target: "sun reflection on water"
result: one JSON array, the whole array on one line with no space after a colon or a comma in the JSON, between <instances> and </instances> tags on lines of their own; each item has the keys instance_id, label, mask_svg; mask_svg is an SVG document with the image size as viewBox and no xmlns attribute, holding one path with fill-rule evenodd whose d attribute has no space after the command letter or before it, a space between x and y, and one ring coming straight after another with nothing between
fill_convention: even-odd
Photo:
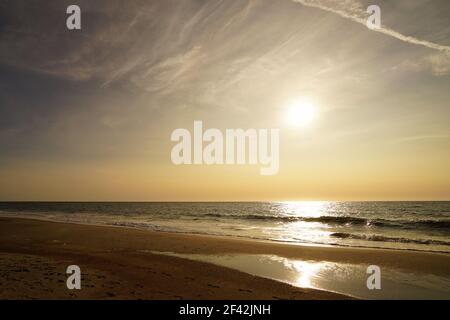
<instances>
[{"instance_id":1,"label":"sun reflection on water","mask_svg":"<svg viewBox=\"0 0 450 320\"><path fill-rule=\"evenodd\" d=\"M282 208L283 212L286 214L304 217L319 217L325 213L327 209L331 202L323 201L289 201L287 202L282 202L283 207Z\"/></svg>"},{"instance_id":2,"label":"sun reflection on water","mask_svg":"<svg viewBox=\"0 0 450 320\"><path fill-rule=\"evenodd\" d=\"M313 221L310 219L318 218L329 215L333 208L335 203L326 201L290 201L286 202L281 202L278 209L281 215L289 217L294 219L285 221L278 227L283 230L282 237L277 238L277 240L286 241L293 241L305 243L325 243L329 237L330 231L328 230L328 225L324 224L319 221Z\"/></svg>"}]
</instances>

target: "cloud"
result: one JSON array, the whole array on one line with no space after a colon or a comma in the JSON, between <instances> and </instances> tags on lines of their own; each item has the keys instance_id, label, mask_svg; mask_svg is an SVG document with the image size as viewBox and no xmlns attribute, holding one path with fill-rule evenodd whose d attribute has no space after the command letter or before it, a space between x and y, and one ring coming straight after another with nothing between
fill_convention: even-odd
<instances>
[{"instance_id":1,"label":"cloud","mask_svg":"<svg viewBox=\"0 0 450 320\"><path fill-rule=\"evenodd\" d=\"M224 94L234 89L233 96L244 82L252 89L260 84L263 91L268 80L293 77L293 83L302 79L301 75L294 75L294 71L301 72L310 83L314 81L311 75L338 70L347 74L354 73L350 69L359 65L358 59L364 60L383 41L366 42L364 29L353 26L354 39L348 39L333 27L341 21L338 17L331 17L322 11L327 11L364 25L367 18L366 7L358 0L291 0L304 5L322 10L292 10L292 3L288 1L259 1L251 0L233 1L211 0L206 2L193 0L138 1L124 5L125 1L113 0L93 4L87 0L78 0L83 12L83 31L78 33L67 32L64 28L65 11L61 14L59 4L52 3L23 11L24 6L10 0L9 15L0 13L0 21L6 21L4 28L0 28L0 62L10 65L72 80L86 81L91 80L105 88L116 83L125 84L127 88L139 88L151 93L153 97L175 93L186 96L210 96L216 98L218 94ZM450 72L449 47L407 36L384 27L381 32L406 42L434 49L426 59L420 51L416 70L431 69L434 75L444 75ZM339 53L330 58L330 48ZM355 57L354 50L361 50L360 57ZM39 13L34 19L30 17L35 11ZM411 59L408 51L404 60ZM319 71L313 70L315 66L321 66ZM299 61L313 61L315 63L303 63ZM413 64L401 67L413 68ZM346 40L346 47L340 44Z\"/></svg>"},{"instance_id":2,"label":"cloud","mask_svg":"<svg viewBox=\"0 0 450 320\"><path fill-rule=\"evenodd\" d=\"M294 2L304 5L304 6L316 8L337 14L343 18L348 19L366 26L367 19L369 15L366 10L360 2L356 0L291 0ZM426 47L430 49L438 50L446 53L450 53L450 47L432 42L405 35L392 29L385 27L381 27L382 28L373 31L379 32L410 44L418 45Z\"/></svg>"},{"instance_id":3,"label":"cloud","mask_svg":"<svg viewBox=\"0 0 450 320\"><path fill-rule=\"evenodd\" d=\"M430 135L414 136L406 137L397 139L392 141L391 143L396 144L406 143L411 142L425 140L445 140L450 139L450 135L446 134L442 134L440 135Z\"/></svg>"},{"instance_id":4,"label":"cloud","mask_svg":"<svg viewBox=\"0 0 450 320\"><path fill-rule=\"evenodd\" d=\"M141 83L145 83L145 90L152 92L169 93L175 88L177 88L189 79L190 71L204 59L207 57L203 54L200 47L195 47L175 56L169 57L145 70L142 75L135 76L133 80L135 84L139 86Z\"/></svg>"},{"instance_id":5,"label":"cloud","mask_svg":"<svg viewBox=\"0 0 450 320\"><path fill-rule=\"evenodd\" d=\"M424 57L403 60L399 64L392 67L392 71L411 72L416 73L425 71L430 70L434 76L444 76L450 74L450 54L438 52Z\"/></svg>"},{"instance_id":6,"label":"cloud","mask_svg":"<svg viewBox=\"0 0 450 320\"><path fill-rule=\"evenodd\" d=\"M437 76L441 76L446 75L450 73L450 53L445 53L447 54L436 54L428 56L425 60L430 64L433 74Z\"/></svg>"}]
</instances>

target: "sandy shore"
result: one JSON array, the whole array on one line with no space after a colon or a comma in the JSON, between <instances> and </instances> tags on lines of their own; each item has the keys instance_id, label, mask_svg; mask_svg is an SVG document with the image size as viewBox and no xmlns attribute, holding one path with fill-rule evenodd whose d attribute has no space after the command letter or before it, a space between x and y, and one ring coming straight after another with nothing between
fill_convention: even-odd
<instances>
[{"instance_id":1,"label":"sandy shore","mask_svg":"<svg viewBox=\"0 0 450 320\"><path fill-rule=\"evenodd\" d=\"M301 289L268 279L260 278L233 270L205 263L168 256L151 254L141 250L183 253L218 254L229 253L273 254L289 258L348 263L377 264L396 268L411 272L426 272L448 277L450 268L450 255L388 250L287 245L269 242L244 240L231 238L156 232L119 228L69 224L21 219L0 218L0 299L68 299L72 298L87 299L338 299L346 297L334 293L310 289ZM67 290L65 269L70 264L80 265L82 272L82 290Z\"/></svg>"}]
</instances>

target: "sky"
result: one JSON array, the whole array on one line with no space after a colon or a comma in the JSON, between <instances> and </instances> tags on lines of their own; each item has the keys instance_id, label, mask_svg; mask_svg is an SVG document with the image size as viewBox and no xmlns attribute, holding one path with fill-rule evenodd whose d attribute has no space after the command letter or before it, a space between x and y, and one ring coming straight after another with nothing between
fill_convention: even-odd
<instances>
[{"instance_id":1,"label":"sky","mask_svg":"<svg viewBox=\"0 0 450 320\"><path fill-rule=\"evenodd\" d=\"M324 0L128 0L66 0L43 1L6 0L0 3L0 200L87 201L231 201L338 200L450 200L450 3L446 0L346 1ZM175 166L170 157L174 144L169 138L176 128L192 129L194 120L201 120L206 128L280 129L280 165L278 175L260 176L258 167L249 165ZM304 98L312 100L316 115L309 125L300 127L288 125L285 120L290 102ZM382 28L376 31L366 28L366 8L373 4L380 5ZM81 30L67 30L66 7L76 3L81 9Z\"/></svg>"}]
</instances>

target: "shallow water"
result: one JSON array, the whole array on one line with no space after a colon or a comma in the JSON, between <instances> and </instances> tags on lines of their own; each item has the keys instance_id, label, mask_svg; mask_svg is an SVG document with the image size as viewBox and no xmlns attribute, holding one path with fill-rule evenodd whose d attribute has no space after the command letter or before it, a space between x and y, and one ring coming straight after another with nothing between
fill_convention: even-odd
<instances>
[{"instance_id":1,"label":"shallow water","mask_svg":"<svg viewBox=\"0 0 450 320\"><path fill-rule=\"evenodd\" d=\"M238 270L246 273L287 283L294 286L304 288L311 288L330 291L358 298L369 299L450 299L450 279L430 274L421 273L416 274L403 272L388 268L381 268L381 290L369 290L366 283L368 277L366 265L345 264L329 262L308 261L296 259L290 259L274 255L256 255L246 254L224 255L181 254L175 253L150 251L150 253L167 255L210 263Z\"/></svg>"}]
</instances>

